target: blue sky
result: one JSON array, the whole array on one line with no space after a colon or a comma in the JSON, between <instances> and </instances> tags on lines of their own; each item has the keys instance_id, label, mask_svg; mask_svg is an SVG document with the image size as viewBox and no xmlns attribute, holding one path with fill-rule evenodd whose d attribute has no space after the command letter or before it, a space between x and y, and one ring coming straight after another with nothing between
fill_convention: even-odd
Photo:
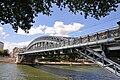
<instances>
[{"instance_id":1,"label":"blue sky","mask_svg":"<svg viewBox=\"0 0 120 80\"><path fill-rule=\"evenodd\" d=\"M79 14L75 15L68 11L68 9L65 9L61 11L56 7L52 7L54 8L51 10L55 11L52 13L52 16L48 16L40 14L39 15L39 16L35 18L35 22L31 30L30 34L25 35L24 32L19 31L19 33L15 33L11 26L12 25L6 24L8 25L1 25L0 23L0 41L4 42L5 44L5 49L9 49L8 48L12 49L13 47L20 47L18 46L28 45L30 41L40 36L48 35L69 36L77 37L91 33L92 33L106 29L110 28L115 27L117 26L116 22L120 21L120 5L117 9L117 12L111 12L110 15L106 16L107 17L102 18L99 20L97 20L93 18L89 17L86 19L85 20L84 16ZM10 46L14 45L11 48ZM21 34L22 32L23 34ZM40 30L42 31L39 31Z\"/></svg>"}]
</instances>

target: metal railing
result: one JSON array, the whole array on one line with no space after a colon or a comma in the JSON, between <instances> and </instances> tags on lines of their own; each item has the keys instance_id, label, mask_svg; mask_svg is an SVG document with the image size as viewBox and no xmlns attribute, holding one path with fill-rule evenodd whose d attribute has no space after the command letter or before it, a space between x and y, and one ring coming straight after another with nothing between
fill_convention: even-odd
<instances>
[{"instance_id":1,"label":"metal railing","mask_svg":"<svg viewBox=\"0 0 120 80\"><path fill-rule=\"evenodd\" d=\"M92 42L95 41L107 39L109 38L120 37L120 27L116 27L116 28L109 29L99 32L98 32L94 34L83 36L82 35L79 39L81 40L75 42L75 44L82 43Z\"/></svg>"},{"instance_id":2,"label":"metal railing","mask_svg":"<svg viewBox=\"0 0 120 80\"><path fill-rule=\"evenodd\" d=\"M111 38L120 37L120 27L116 27L114 28L108 29L103 31L92 34L83 36L81 36L78 38L74 38L70 39L65 43L63 44L63 42L59 42L60 44L58 44L60 48L61 46L62 48L61 44L66 46L74 45L84 43L92 42L106 39ZM66 43L67 43L67 44L66 45ZM69 44L68 45L68 43L69 43Z\"/></svg>"}]
</instances>

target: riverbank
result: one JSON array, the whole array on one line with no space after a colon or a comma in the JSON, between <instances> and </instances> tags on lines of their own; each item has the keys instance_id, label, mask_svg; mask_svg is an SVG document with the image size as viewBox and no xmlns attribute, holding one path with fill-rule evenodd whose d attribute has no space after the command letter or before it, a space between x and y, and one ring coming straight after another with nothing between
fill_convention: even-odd
<instances>
[{"instance_id":1,"label":"riverbank","mask_svg":"<svg viewBox=\"0 0 120 80\"><path fill-rule=\"evenodd\" d=\"M42 62L36 62L36 64L45 65L74 65L78 66L76 65L80 66L84 66L84 65L88 66L95 65L95 64L89 61L85 61L84 63L82 62L66 62L68 61L64 62L60 61L62 62L47 62L49 61L45 62L41 61ZM0 57L0 63L13 63L11 64L16 63L16 58L8 57ZM27 64L26 62L25 64ZM24 63L23 62L23 64L24 64Z\"/></svg>"},{"instance_id":2,"label":"riverbank","mask_svg":"<svg viewBox=\"0 0 120 80\"><path fill-rule=\"evenodd\" d=\"M17 58L7 57L0 57L0 62L3 63L15 63L16 59Z\"/></svg>"},{"instance_id":3,"label":"riverbank","mask_svg":"<svg viewBox=\"0 0 120 80\"><path fill-rule=\"evenodd\" d=\"M83 63L81 62L37 62L37 64L44 65L64 65L77 66L88 66L95 65L95 63L91 62L87 62L89 61Z\"/></svg>"}]
</instances>

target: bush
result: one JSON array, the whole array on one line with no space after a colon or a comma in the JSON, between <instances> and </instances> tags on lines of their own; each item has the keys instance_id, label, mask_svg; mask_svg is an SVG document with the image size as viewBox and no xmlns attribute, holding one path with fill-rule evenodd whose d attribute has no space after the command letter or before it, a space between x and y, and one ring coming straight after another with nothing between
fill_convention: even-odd
<instances>
[{"instance_id":1,"label":"bush","mask_svg":"<svg viewBox=\"0 0 120 80\"><path fill-rule=\"evenodd\" d=\"M7 50L0 50L0 56L4 56L2 57L6 56L10 56L9 55Z\"/></svg>"}]
</instances>

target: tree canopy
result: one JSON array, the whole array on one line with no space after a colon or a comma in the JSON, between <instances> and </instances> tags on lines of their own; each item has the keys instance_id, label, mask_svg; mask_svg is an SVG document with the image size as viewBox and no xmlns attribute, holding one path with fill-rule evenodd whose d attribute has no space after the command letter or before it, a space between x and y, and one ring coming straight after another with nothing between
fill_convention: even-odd
<instances>
[{"instance_id":1,"label":"tree canopy","mask_svg":"<svg viewBox=\"0 0 120 80\"><path fill-rule=\"evenodd\" d=\"M70 10L68 11L74 13L72 14L80 13L80 15L84 15L85 19L86 18L89 16L90 16L96 19L101 19L99 18L104 17L110 14L111 11L116 11L117 8L119 3L120 3L120 0L0 0L0 23L4 25L5 24L9 23L15 31L16 33L19 27L27 33L29 29L33 26L33 24L35 21L33 19L38 16L38 13L43 13L41 14L51 16L53 11L51 10L54 4L61 10L67 7Z\"/></svg>"},{"instance_id":2,"label":"tree canopy","mask_svg":"<svg viewBox=\"0 0 120 80\"><path fill-rule=\"evenodd\" d=\"M0 56L9 56L8 51L9 50L0 50Z\"/></svg>"}]
</instances>

